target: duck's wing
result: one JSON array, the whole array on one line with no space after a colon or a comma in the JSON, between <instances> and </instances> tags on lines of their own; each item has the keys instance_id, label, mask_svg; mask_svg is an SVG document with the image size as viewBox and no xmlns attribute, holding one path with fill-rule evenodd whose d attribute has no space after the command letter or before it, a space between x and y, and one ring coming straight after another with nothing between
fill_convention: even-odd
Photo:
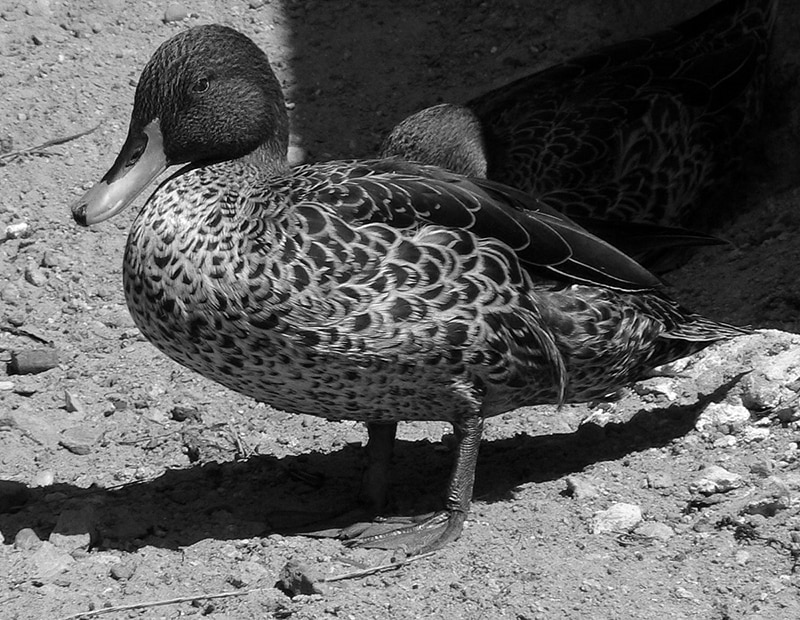
<instances>
[{"instance_id":1,"label":"duck's wing","mask_svg":"<svg viewBox=\"0 0 800 620\"><path fill-rule=\"evenodd\" d=\"M320 164L297 168L293 172L295 180L301 179L303 200L315 203L351 223L381 222L399 229L414 230L425 224L468 230L479 237L499 239L513 250L524 268L536 276L570 282L590 283L626 291L652 290L661 286L658 278L620 251L560 214L518 190L485 179L470 179L428 166L419 166L398 160L378 160L367 162L347 162Z\"/></svg>"},{"instance_id":2,"label":"duck's wing","mask_svg":"<svg viewBox=\"0 0 800 620\"><path fill-rule=\"evenodd\" d=\"M643 221L676 223L684 210L697 201L697 194L727 176L736 163L731 153L746 128L760 115L760 104L768 42L777 4L776 0L725 0L697 17L655 35L617 44L528 76L471 100L467 105L479 119L485 133L489 177L546 198L549 192L574 191L576 200L562 201L570 215L612 215L620 219L631 219L628 202L633 201ZM664 215L664 204L677 213Z\"/></svg>"},{"instance_id":3,"label":"duck's wing","mask_svg":"<svg viewBox=\"0 0 800 620\"><path fill-rule=\"evenodd\" d=\"M729 244L728 240L712 235L685 228L664 226L634 222L626 222L584 217L572 217L574 222L588 231L619 249L626 254L637 259L638 255L658 250Z\"/></svg>"}]
</instances>

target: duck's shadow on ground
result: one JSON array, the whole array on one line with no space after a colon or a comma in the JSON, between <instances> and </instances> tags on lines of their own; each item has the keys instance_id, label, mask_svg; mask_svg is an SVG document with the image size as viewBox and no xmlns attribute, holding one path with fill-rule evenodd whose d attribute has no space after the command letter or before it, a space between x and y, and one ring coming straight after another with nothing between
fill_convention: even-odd
<instances>
[{"instance_id":1,"label":"duck's shadow on ground","mask_svg":"<svg viewBox=\"0 0 800 620\"><path fill-rule=\"evenodd\" d=\"M329 453L314 452L280 458L262 455L238 462L212 463L187 469L169 471L153 480L111 489L83 489L63 484L42 488L19 487L17 494L5 492L4 506L0 506L0 530L9 543L23 527L33 527L42 539L48 537L60 515L71 512L75 530L90 529L96 546L132 551L146 545L173 549L190 545L205 538L236 539L264 536L279 531L284 535L303 531L320 514L347 510L354 505L363 463L363 449L354 445ZM521 435L482 443L474 495L481 502L513 501L514 491L521 485L555 480L597 462L618 459L630 453L665 445L691 430L704 403L714 399L713 395L696 404L639 412L626 422L600 426L590 423L581 425L576 432L536 436ZM397 442L393 467L393 494L401 514L420 514L439 507L452 463L452 452L435 449L429 441Z\"/></svg>"}]
</instances>

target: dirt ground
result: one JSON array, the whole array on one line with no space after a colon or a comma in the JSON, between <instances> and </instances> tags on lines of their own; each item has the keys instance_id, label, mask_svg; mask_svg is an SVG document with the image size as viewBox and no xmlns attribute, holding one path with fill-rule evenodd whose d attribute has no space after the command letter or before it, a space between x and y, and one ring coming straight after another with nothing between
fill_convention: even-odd
<instances>
[{"instance_id":1,"label":"dirt ground","mask_svg":"<svg viewBox=\"0 0 800 620\"><path fill-rule=\"evenodd\" d=\"M98 126L95 132L65 144L0 158L0 543L0 617L73 619L91 613L112 618L361 618L644 619L686 618L786 620L800 618L800 412L796 403L800 369L800 216L795 206L800 196L800 4L784 0L776 34L766 121L746 172L730 194L720 230L734 245L701 251L666 279L681 302L713 318L761 328L758 333L709 350L630 390L615 404L526 409L491 420L481 450L473 509L460 540L434 555L386 572L360 573L398 558L391 551L346 549L338 541L308 539L284 530L302 516L351 503L358 486L366 433L361 426L286 414L232 393L174 364L141 338L128 315L121 287L122 249L135 209L91 231L73 225L67 206L108 168L124 138L138 74L158 44L189 25L219 21L244 31L268 52L290 102L295 150L310 160L371 155L385 132L406 114L441 100L457 101L589 49L657 29L709 6L699 0L426 1L360 0L193 1L168 7L166 2L3 0L0 5L0 151L6 154ZM398 512L416 514L436 508L453 458L446 424L401 425L392 485ZM274 586L288 561L300 563L317 584L316 592L290 597ZM14 364L51 367L36 374L13 374ZM144 605L119 612L107 607Z\"/></svg>"}]
</instances>

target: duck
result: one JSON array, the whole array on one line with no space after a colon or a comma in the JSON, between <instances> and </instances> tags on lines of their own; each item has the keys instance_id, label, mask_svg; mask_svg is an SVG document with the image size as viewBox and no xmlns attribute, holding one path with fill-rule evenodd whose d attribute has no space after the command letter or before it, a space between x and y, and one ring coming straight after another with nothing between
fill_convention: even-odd
<instances>
[{"instance_id":1,"label":"duck","mask_svg":"<svg viewBox=\"0 0 800 620\"><path fill-rule=\"evenodd\" d=\"M769 46L778 6L778 0L722 0L703 12L669 29L599 49L531 74L461 104L444 103L421 110L398 123L383 140L378 154L433 165L469 176L488 178L529 193L652 267L663 253L652 252L655 243L660 248L713 244L723 241L706 233L715 221L714 200L741 165L742 152L761 114ZM595 220L601 225L588 224L584 218Z\"/></svg>"},{"instance_id":2,"label":"duck","mask_svg":"<svg viewBox=\"0 0 800 620\"><path fill-rule=\"evenodd\" d=\"M265 53L246 35L220 24L194 26L161 43L145 67L137 84L127 138L109 171L70 207L76 223L94 226L119 214L163 172L168 173L134 217L124 249L123 285L127 306L139 330L159 350L178 363L230 389L287 412L366 423L368 463L360 499L376 519L386 510L391 452L398 422L439 420L453 424L456 440L454 464L442 509L431 515L399 518L392 528L373 520L350 537L347 544L404 549L411 554L435 550L460 537L470 504L484 420L525 405L593 401L644 376L653 368L749 330L720 323L684 309L663 291L661 281L631 258L558 213L538 209L529 194L487 179L466 177L444 169L393 159L331 161L290 167L287 162L288 118L281 88Z\"/></svg>"}]
</instances>

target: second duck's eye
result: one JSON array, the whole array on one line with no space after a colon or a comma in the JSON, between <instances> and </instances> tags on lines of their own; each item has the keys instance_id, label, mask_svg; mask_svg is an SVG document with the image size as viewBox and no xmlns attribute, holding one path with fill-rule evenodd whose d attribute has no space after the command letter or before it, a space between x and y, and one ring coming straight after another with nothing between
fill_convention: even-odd
<instances>
[{"instance_id":1,"label":"second duck's eye","mask_svg":"<svg viewBox=\"0 0 800 620\"><path fill-rule=\"evenodd\" d=\"M203 77L196 80L192 86L192 91L196 93L202 93L208 90L210 83L208 79Z\"/></svg>"}]
</instances>

